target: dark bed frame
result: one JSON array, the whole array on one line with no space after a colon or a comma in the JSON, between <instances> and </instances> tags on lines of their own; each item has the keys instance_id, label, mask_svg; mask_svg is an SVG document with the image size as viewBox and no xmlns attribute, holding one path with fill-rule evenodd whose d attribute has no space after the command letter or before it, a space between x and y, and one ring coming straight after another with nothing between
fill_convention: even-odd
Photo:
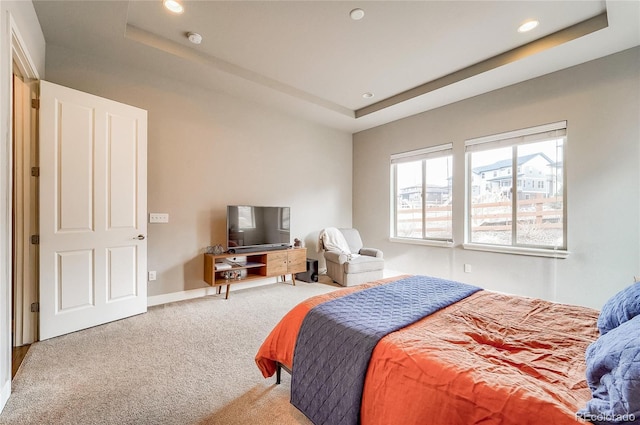
<instances>
[{"instance_id":1,"label":"dark bed frame","mask_svg":"<svg viewBox=\"0 0 640 425\"><path fill-rule=\"evenodd\" d=\"M291 375L292 373L292 371L284 365L279 362L276 362L276 383L278 386L281 382L281 373L282 369L283 369Z\"/></svg>"}]
</instances>

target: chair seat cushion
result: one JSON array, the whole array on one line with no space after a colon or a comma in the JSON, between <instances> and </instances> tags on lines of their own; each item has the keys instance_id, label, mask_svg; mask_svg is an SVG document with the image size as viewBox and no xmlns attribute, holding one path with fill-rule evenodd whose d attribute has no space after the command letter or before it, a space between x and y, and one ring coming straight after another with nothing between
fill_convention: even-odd
<instances>
[{"instance_id":1,"label":"chair seat cushion","mask_svg":"<svg viewBox=\"0 0 640 425\"><path fill-rule=\"evenodd\" d=\"M344 263L344 267L345 273L359 273L363 272L372 271L382 270L384 267L384 259L365 255L360 255Z\"/></svg>"}]
</instances>

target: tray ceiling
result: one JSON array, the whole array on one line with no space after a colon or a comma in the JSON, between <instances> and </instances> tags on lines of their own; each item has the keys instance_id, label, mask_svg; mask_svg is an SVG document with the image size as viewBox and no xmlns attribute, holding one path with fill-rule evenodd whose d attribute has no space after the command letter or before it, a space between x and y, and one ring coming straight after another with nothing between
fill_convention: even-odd
<instances>
[{"instance_id":1,"label":"tray ceiling","mask_svg":"<svg viewBox=\"0 0 640 425\"><path fill-rule=\"evenodd\" d=\"M147 1L33 1L47 42L96 55L210 89L248 98L335 128L355 132L627 49L640 44L640 2L612 1L336 1L182 1L185 10L180 16L167 12L160 0ZM537 19L541 24L528 33L517 33L518 25L529 19ZM364 18L354 22L348 13L355 8L364 9ZM187 38L188 31L202 35L202 43L194 46Z\"/></svg>"}]
</instances>

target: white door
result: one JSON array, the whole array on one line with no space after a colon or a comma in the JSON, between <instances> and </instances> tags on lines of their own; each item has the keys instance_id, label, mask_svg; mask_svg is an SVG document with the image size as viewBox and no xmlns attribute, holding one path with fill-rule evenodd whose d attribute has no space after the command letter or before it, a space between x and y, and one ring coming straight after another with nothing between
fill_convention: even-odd
<instances>
[{"instance_id":1,"label":"white door","mask_svg":"<svg viewBox=\"0 0 640 425\"><path fill-rule=\"evenodd\" d=\"M147 111L47 82L41 81L39 157L40 166L40 341L46 339L145 312L147 308L146 285L147 252L146 233L146 185Z\"/></svg>"}]
</instances>

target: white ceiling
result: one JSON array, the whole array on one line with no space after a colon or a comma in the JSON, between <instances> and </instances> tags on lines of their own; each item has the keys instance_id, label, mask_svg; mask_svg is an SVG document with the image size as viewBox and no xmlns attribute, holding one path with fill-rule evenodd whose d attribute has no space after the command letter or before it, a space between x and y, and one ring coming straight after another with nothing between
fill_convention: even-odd
<instances>
[{"instance_id":1,"label":"white ceiling","mask_svg":"<svg viewBox=\"0 0 640 425\"><path fill-rule=\"evenodd\" d=\"M219 1L183 0L185 12L176 16L164 9L161 0L131 1L45 1L33 2L47 43L62 46L210 89L249 99L338 129L355 132L640 45L640 1L262 1ZM540 21L539 27L525 35L515 31L522 22L533 18ZM190 31L201 34L204 42L196 46L187 41L186 33ZM366 12L361 21L350 20L349 11L358 7ZM372 99L362 98L364 92L375 93Z\"/></svg>"}]
</instances>

